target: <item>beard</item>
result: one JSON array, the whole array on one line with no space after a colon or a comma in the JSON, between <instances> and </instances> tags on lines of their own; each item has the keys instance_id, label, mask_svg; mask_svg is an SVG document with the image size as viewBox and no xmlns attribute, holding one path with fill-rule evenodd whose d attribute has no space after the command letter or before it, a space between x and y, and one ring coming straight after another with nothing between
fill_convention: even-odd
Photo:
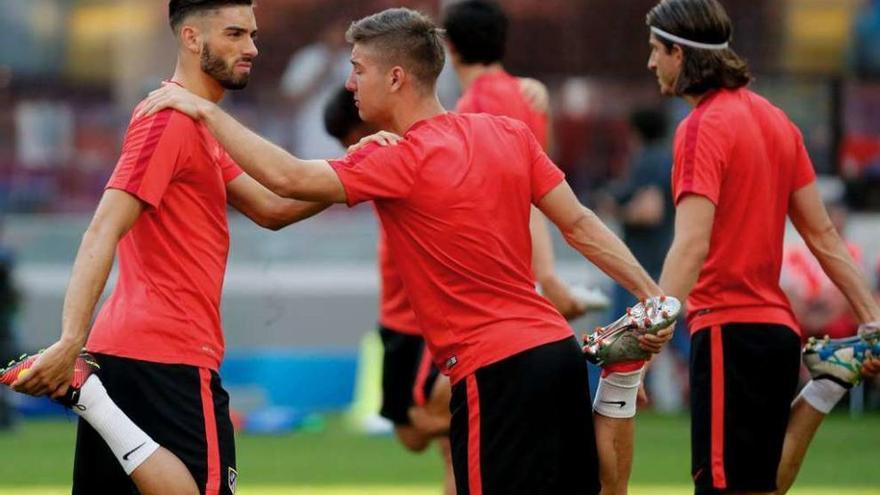
<instances>
[{"instance_id":1,"label":"beard","mask_svg":"<svg viewBox=\"0 0 880 495\"><path fill-rule=\"evenodd\" d=\"M234 64L228 64L221 58L214 55L211 51L208 44L204 43L200 62L202 71L217 81L224 89L231 90L239 90L245 88L249 81L250 74L247 72L237 77L234 72Z\"/></svg>"}]
</instances>

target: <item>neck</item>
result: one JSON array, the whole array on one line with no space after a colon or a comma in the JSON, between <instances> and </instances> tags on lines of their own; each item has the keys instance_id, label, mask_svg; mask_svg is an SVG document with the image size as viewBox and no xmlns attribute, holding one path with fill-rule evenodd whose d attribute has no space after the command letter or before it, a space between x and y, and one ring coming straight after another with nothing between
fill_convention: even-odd
<instances>
[{"instance_id":1,"label":"neck","mask_svg":"<svg viewBox=\"0 0 880 495\"><path fill-rule=\"evenodd\" d=\"M489 65L479 64L460 64L455 67L455 69L463 91L467 91L470 87L476 79L488 73L495 73L504 71L503 65L499 62L488 64Z\"/></svg>"},{"instance_id":2,"label":"neck","mask_svg":"<svg viewBox=\"0 0 880 495\"><path fill-rule=\"evenodd\" d=\"M180 84L189 91L212 102L217 103L224 96L225 90L216 80L205 73L201 68L197 61L192 61L188 62L179 56L172 80Z\"/></svg>"},{"instance_id":3,"label":"neck","mask_svg":"<svg viewBox=\"0 0 880 495\"><path fill-rule=\"evenodd\" d=\"M445 110L433 92L430 96L418 97L410 101L397 105L390 118L390 123L381 127L399 135L403 135L417 122L443 114Z\"/></svg>"},{"instance_id":4,"label":"neck","mask_svg":"<svg viewBox=\"0 0 880 495\"><path fill-rule=\"evenodd\" d=\"M683 98L693 109L702 101L708 96L709 92L707 92L697 95L684 95Z\"/></svg>"}]
</instances>

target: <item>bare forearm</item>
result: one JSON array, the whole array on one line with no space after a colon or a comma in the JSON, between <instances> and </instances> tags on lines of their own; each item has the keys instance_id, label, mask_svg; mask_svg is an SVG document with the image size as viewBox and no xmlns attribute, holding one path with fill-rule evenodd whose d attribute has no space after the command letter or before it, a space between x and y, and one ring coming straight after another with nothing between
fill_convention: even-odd
<instances>
[{"instance_id":1,"label":"bare forearm","mask_svg":"<svg viewBox=\"0 0 880 495\"><path fill-rule=\"evenodd\" d=\"M706 253L681 242L673 242L665 260L659 283L665 294L675 297L682 301L685 300L698 279L700 271L705 260Z\"/></svg>"},{"instance_id":2,"label":"bare forearm","mask_svg":"<svg viewBox=\"0 0 880 495\"><path fill-rule=\"evenodd\" d=\"M605 273L611 277L638 298L642 299L661 294L661 290L645 271L622 241L602 223L600 219L591 211L584 208L582 217L563 233L568 243Z\"/></svg>"},{"instance_id":3,"label":"bare forearm","mask_svg":"<svg viewBox=\"0 0 880 495\"><path fill-rule=\"evenodd\" d=\"M82 347L85 343L88 333L92 315L105 286L111 270L115 251L116 239L112 239L103 234L87 231L83 238L74 264L70 281L65 296L62 317L62 332L61 339L68 342L77 347Z\"/></svg>"},{"instance_id":4,"label":"bare forearm","mask_svg":"<svg viewBox=\"0 0 880 495\"><path fill-rule=\"evenodd\" d=\"M824 271L845 296L861 322L867 322L880 320L880 309L870 290L867 282L842 241L836 231L829 229L819 236L807 241L811 251L819 261Z\"/></svg>"},{"instance_id":5,"label":"bare forearm","mask_svg":"<svg viewBox=\"0 0 880 495\"><path fill-rule=\"evenodd\" d=\"M249 175L279 196L289 197L296 192L296 184L306 173L303 161L290 154L283 149L258 135L237 121L218 106L211 104L204 107L200 112L201 117L212 133L241 168Z\"/></svg>"},{"instance_id":6,"label":"bare forearm","mask_svg":"<svg viewBox=\"0 0 880 495\"><path fill-rule=\"evenodd\" d=\"M285 227L289 225L309 218L323 211L333 205L333 203L325 203L309 202L293 200L289 203L279 208L273 218L269 219L269 224L265 227L275 230Z\"/></svg>"}]
</instances>

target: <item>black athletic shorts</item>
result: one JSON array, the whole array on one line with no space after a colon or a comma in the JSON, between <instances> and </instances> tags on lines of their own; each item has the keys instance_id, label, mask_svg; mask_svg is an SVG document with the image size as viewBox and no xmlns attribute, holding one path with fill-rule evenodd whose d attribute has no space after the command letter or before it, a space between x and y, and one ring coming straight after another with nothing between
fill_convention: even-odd
<instances>
[{"instance_id":1,"label":"black athletic shorts","mask_svg":"<svg viewBox=\"0 0 880 495\"><path fill-rule=\"evenodd\" d=\"M450 436L457 495L572 495L597 494L600 489L598 461L594 431L587 368L581 349L575 338L570 338L536 347L479 369L453 385L451 401L452 416Z\"/></svg>"},{"instance_id":2,"label":"black athletic shorts","mask_svg":"<svg viewBox=\"0 0 880 495\"><path fill-rule=\"evenodd\" d=\"M692 430L692 473L696 494L712 494L742 491L771 492L776 491L776 478L792 402L796 392L800 363L800 338L793 330L783 325L748 323L732 323L698 330L691 338L690 371Z\"/></svg>"},{"instance_id":3,"label":"black athletic shorts","mask_svg":"<svg viewBox=\"0 0 880 495\"><path fill-rule=\"evenodd\" d=\"M382 404L380 415L390 420L396 425L410 425L408 413L409 408L414 405L422 405L430 398L433 387L439 374L426 347L424 340L421 336L402 333L380 325L379 332L383 343Z\"/></svg>"},{"instance_id":4,"label":"black athletic shorts","mask_svg":"<svg viewBox=\"0 0 880 495\"><path fill-rule=\"evenodd\" d=\"M98 373L110 397L128 417L160 445L175 454L187 466L203 495L233 495L237 477L235 458L233 429L229 414L229 397L221 385L219 376L215 371L191 366L162 364L98 354L94 354L100 366ZM94 429L81 419L78 426L72 491L74 495L112 494L117 495L138 494L136 488L106 444Z\"/></svg>"}]
</instances>

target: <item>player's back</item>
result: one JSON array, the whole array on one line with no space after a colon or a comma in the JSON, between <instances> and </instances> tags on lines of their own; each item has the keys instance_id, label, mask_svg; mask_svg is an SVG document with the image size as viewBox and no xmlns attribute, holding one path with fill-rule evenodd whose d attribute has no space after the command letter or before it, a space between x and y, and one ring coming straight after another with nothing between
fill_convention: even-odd
<instances>
[{"instance_id":1,"label":"player's back","mask_svg":"<svg viewBox=\"0 0 880 495\"><path fill-rule=\"evenodd\" d=\"M501 116L505 116L525 123L535 136L542 147L547 148L547 117L545 113L536 111L525 98L522 92L519 79L502 70L484 74L475 79L459 100L455 111L462 113L485 113Z\"/></svg>"},{"instance_id":2,"label":"player's back","mask_svg":"<svg viewBox=\"0 0 880 495\"><path fill-rule=\"evenodd\" d=\"M677 203L688 191L707 196L716 206L710 250L696 286L689 299L689 309L702 321L691 324L694 329L735 320L746 314L763 322L779 323L797 328L787 300L779 285L785 225L791 194L811 181L814 176L799 132L783 112L758 95L746 89L718 91L706 97L681 125L676 135L675 194Z\"/></svg>"}]
</instances>

